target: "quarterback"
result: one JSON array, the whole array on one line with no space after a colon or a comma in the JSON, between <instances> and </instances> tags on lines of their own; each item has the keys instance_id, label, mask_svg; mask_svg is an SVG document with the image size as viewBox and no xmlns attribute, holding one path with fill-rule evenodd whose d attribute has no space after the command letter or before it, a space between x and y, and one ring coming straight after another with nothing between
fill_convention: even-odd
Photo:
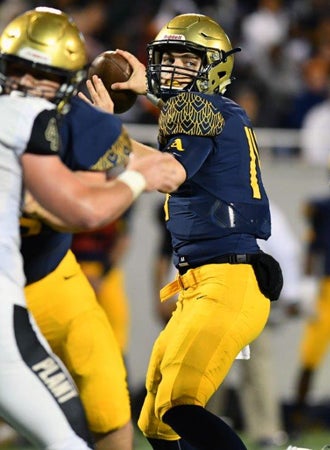
<instances>
[{"instance_id":1,"label":"quarterback","mask_svg":"<svg viewBox=\"0 0 330 450\"><path fill-rule=\"evenodd\" d=\"M260 251L257 240L270 237L271 225L268 199L262 181L257 141L250 120L240 106L223 95L231 81L235 54L239 49L233 48L222 27L206 15L184 14L171 19L149 45L147 69L148 91L145 86L145 68L132 54L120 50L134 68L131 79L124 83L113 83L112 88L129 88L140 94L146 94L153 102L161 107L159 121L159 148L163 152L172 154L186 175L179 188L167 196L164 207L166 224L171 236L175 265L180 273L176 279L161 290L160 294L162 302L179 292L177 306L173 314L154 344L146 377L146 395L139 419L138 425L155 450L189 448L215 450L223 449L242 450L247 449L236 432L221 419L205 409L206 403L221 384L239 352L262 332L269 315L270 301L279 298L283 280L279 264L270 256Z\"/></svg>"}]
</instances>

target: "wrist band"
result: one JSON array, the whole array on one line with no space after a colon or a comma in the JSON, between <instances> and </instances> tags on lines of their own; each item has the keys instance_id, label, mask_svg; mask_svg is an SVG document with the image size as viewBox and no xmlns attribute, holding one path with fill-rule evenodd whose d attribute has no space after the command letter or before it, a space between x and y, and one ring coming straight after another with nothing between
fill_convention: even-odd
<instances>
[{"instance_id":1,"label":"wrist band","mask_svg":"<svg viewBox=\"0 0 330 450\"><path fill-rule=\"evenodd\" d=\"M133 194L133 198L134 200L142 193L145 188L147 183L145 178L140 172L132 170L126 170L117 177L117 181L118 180L126 184L131 190Z\"/></svg>"}]
</instances>

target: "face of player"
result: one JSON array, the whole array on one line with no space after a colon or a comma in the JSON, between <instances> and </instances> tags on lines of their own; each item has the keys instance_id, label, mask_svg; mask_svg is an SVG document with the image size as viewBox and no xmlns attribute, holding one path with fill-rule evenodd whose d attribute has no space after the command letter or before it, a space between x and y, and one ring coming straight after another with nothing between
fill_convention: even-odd
<instances>
[{"instance_id":1,"label":"face of player","mask_svg":"<svg viewBox=\"0 0 330 450\"><path fill-rule=\"evenodd\" d=\"M171 86L177 89L183 89L192 81L193 77L200 68L202 61L200 57L193 53L189 52L183 52L183 53L167 51L163 53L161 63L162 67L161 76L161 86Z\"/></svg>"},{"instance_id":2,"label":"face of player","mask_svg":"<svg viewBox=\"0 0 330 450\"><path fill-rule=\"evenodd\" d=\"M56 93L60 86L60 82L50 74L38 70L28 69L25 67L19 67L19 65L12 65L8 68L7 77L10 83L10 90L20 90L34 96L41 97L51 100L54 98Z\"/></svg>"}]
</instances>

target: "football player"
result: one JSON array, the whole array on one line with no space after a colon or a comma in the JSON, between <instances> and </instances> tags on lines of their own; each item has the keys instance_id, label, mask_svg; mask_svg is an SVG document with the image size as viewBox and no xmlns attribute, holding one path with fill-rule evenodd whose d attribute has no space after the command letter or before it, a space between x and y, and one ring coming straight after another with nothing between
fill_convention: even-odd
<instances>
[{"instance_id":1,"label":"football player","mask_svg":"<svg viewBox=\"0 0 330 450\"><path fill-rule=\"evenodd\" d=\"M316 281L314 313L309 315L302 337L300 345L300 365L297 380L296 390L295 407L293 418L293 425L298 432L304 429L307 425L311 425L308 415L308 399L316 372L320 366L326 355L329 346L330 338L330 241L329 237L330 217L330 200L329 196L309 198L304 208L304 214L307 221L308 229L306 247L305 270L305 275Z\"/></svg>"},{"instance_id":2,"label":"football player","mask_svg":"<svg viewBox=\"0 0 330 450\"><path fill-rule=\"evenodd\" d=\"M221 26L209 17L197 14L183 14L175 17L166 24L148 47L148 62L147 67L148 93L144 83L145 70L142 64L129 52L119 51L135 69L128 83L112 84L112 88L122 89L129 88L140 94L145 94L161 107L159 122L159 144L161 151L171 153L185 170L186 177L177 190L166 197L165 208L167 227L171 234L175 265L179 272L178 278L160 291L162 302L179 292L177 306L171 318L154 343L146 378L147 393L138 422L140 428L155 450L191 448L214 450L222 449L241 450L247 449L239 436L221 419L205 409L206 403L223 381L240 351L260 334L269 318L270 300L277 300L283 283L280 266L271 256L261 252L256 239L267 239L270 235L270 215L268 199L262 182L258 148L251 122L240 106L223 95L231 81L235 54L239 49L233 47Z\"/></svg>"},{"instance_id":3,"label":"football player","mask_svg":"<svg viewBox=\"0 0 330 450\"><path fill-rule=\"evenodd\" d=\"M126 170L114 180L91 185L74 174L61 162L59 155L76 142L75 128L70 124L76 120L81 122L82 131L96 124L84 121L84 110L97 110L84 103L80 117L70 100L86 74L86 51L83 38L70 18L59 10L48 8L36 8L14 19L4 30L0 39L1 124L0 128L1 176L1 205L0 282L2 295L0 321L0 415L34 444L43 449L66 450L92 448L84 413L75 384L58 358L53 355L27 310L23 292L25 282L19 246L20 242L18 221L22 204L22 177L27 188L40 203L50 209L49 221L58 218L65 226L85 230L104 225L120 216L143 190L175 188L172 163L173 157L163 159L157 152L146 158L130 158ZM47 329L49 335L59 330L54 339L65 340L74 347L73 352L61 352L77 379L95 368L89 362L96 352L94 336L90 344L88 327L97 325L105 330L104 334L111 337L111 330L102 312L89 313L93 307L93 293L88 294L90 299L82 298L81 291L72 289L79 268L71 254L67 258L53 278L50 290L40 289L31 302L34 311L45 319L46 325L56 323L57 329ZM40 234L41 240L36 242L30 261L25 261L28 280L55 269L67 252L70 241L66 236L55 235L38 220L32 217L21 224L29 234ZM112 121L113 116L100 112L96 119L105 126L111 118L113 149L109 138L107 150L101 158L99 148L106 145L96 141L88 141L88 132L82 137L95 153L95 158L81 158L81 165L101 169L110 161L126 157L132 146L119 121ZM113 431L108 425L120 412L110 396L108 407L92 410L86 399L86 388L82 393L86 409L90 408L88 418L98 416L100 433ZM66 300L61 291L55 292L56 284L66 281L75 302L71 310L72 323L61 323ZM111 385L113 390L124 390L125 372L118 349L119 374L112 378L105 373L102 385L98 389ZM113 358L105 361L106 350L102 342L102 358L97 369L114 364ZM57 301L58 320L51 315L52 299ZM74 308L81 305L83 311L75 323ZM48 214L37 203L33 214ZM129 422L128 406L121 407L126 415L124 426ZM87 396L100 398L99 392L87 392ZM62 148L59 127L63 130L64 144ZM85 320L79 329L76 325L83 315ZM130 448L123 445L115 448ZM83 279L88 291L88 283Z\"/></svg>"}]
</instances>

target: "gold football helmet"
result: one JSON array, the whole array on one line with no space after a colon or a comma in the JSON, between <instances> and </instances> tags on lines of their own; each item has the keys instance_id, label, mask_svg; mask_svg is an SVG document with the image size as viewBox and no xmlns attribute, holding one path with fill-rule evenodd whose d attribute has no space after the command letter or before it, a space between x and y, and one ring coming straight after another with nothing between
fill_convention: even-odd
<instances>
[{"instance_id":1,"label":"gold football helmet","mask_svg":"<svg viewBox=\"0 0 330 450\"><path fill-rule=\"evenodd\" d=\"M22 14L8 24L0 37L0 83L3 89L7 92L14 88L10 80L10 75L29 73L38 78L48 79L59 82L60 86L53 101L62 107L76 91L81 81L86 77L87 55L84 38L70 17L56 8L39 7ZM14 89L23 91L27 96L29 92L27 88L19 85Z\"/></svg>"},{"instance_id":2,"label":"gold football helmet","mask_svg":"<svg viewBox=\"0 0 330 450\"><path fill-rule=\"evenodd\" d=\"M231 42L221 26L208 16L197 14L183 14L175 17L162 28L154 40L148 46L148 60L147 69L148 89L153 95L164 100L180 91L173 82L175 74L182 74L182 69L176 66L166 66L161 64L162 56L165 51L184 52L191 52L201 57L202 61L199 71L191 70L192 82L187 85L184 90L192 91L210 94L224 94L227 85L231 83L231 77L234 61L233 53L240 51L240 48L232 48ZM161 75L170 70L172 74L170 86L162 86ZM185 67L185 74L189 70Z\"/></svg>"}]
</instances>

